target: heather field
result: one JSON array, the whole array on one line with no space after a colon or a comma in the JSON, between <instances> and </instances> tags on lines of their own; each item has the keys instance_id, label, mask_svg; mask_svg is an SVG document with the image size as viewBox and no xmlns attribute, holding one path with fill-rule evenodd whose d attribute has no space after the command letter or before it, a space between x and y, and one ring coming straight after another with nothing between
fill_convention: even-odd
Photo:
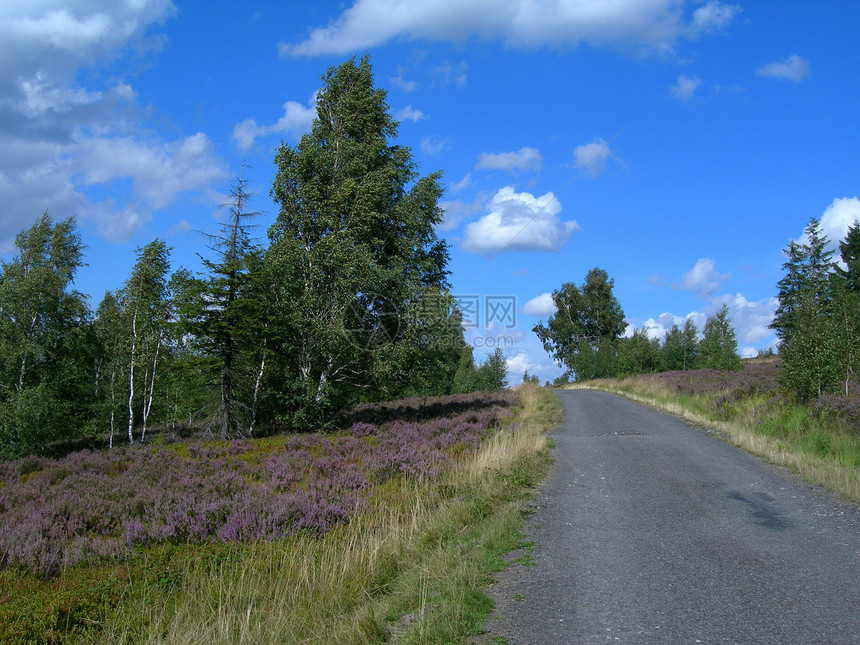
<instances>
[{"instance_id":1,"label":"heather field","mask_svg":"<svg viewBox=\"0 0 860 645\"><path fill-rule=\"evenodd\" d=\"M776 358L747 360L741 371L723 371L708 369L647 374L619 380L609 379L592 381L582 386L612 391L682 416L694 423L711 429L730 441L777 464L787 466L813 483L826 486L852 499L860 501L860 393L852 383L848 395L823 394L813 401L802 402L786 393L777 380L781 362Z\"/></svg>"},{"instance_id":2,"label":"heather field","mask_svg":"<svg viewBox=\"0 0 860 645\"><path fill-rule=\"evenodd\" d=\"M183 442L71 454L61 459L27 458L0 465L0 642L72 643L79 642L175 643L190 642L383 642L393 634L408 638L402 642L432 642L439 630L475 631L489 608L479 589L504 551L517 547L524 491L536 482L546 465L544 432L558 410L553 394L529 388L519 391L412 400L355 408L339 433L287 435L254 440Z\"/></svg>"}]
</instances>

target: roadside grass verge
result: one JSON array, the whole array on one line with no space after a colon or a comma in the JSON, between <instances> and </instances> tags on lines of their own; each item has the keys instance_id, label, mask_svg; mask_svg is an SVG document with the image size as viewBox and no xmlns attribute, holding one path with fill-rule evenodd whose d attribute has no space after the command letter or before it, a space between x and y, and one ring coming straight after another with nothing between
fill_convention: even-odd
<instances>
[{"instance_id":1,"label":"roadside grass verge","mask_svg":"<svg viewBox=\"0 0 860 645\"><path fill-rule=\"evenodd\" d=\"M698 377L694 372L635 376L622 379L602 379L567 387L595 389L614 393L680 417L692 424L711 430L718 436L774 464L786 467L812 484L825 487L855 502L860 502L860 433L841 415L814 405L805 405L784 397L773 379L774 364L747 363L745 371L704 374Z\"/></svg>"},{"instance_id":2,"label":"roadside grass verge","mask_svg":"<svg viewBox=\"0 0 860 645\"><path fill-rule=\"evenodd\" d=\"M320 643L456 643L478 632L493 603L480 591L504 565L502 555L522 545L521 526L532 487L544 476L549 464L546 431L561 420L556 394L533 386L520 389L520 407L471 454L463 453L437 477L397 476L373 485L367 496L369 508L321 537L301 531L282 540L203 544L171 541L138 549L129 555L101 564L79 564L47 579L11 567L0 572L0 594L5 595L2 612L21 628L20 639L7 630L4 642L84 643ZM27 636L21 618L26 615L34 617Z\"/></svg>"}]
</instances>

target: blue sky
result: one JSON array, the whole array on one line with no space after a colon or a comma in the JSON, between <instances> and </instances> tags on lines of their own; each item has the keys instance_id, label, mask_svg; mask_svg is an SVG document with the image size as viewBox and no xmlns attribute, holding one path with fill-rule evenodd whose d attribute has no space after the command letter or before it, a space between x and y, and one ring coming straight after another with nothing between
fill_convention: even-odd
<instances>
[{"instance_id":1,"label":"blue sky","mask_svg":"<svg viewBox=\"0 0 860 645\"><path fill-rule=\"evenodd\" d=\"M400 126L398 142L411 147L422 172L444 171L446 221L439 231L450 243L454 294L477 297L481 314L467 332L480 355L502 345L515 382L525 369L549 380L560 373L530 330L552 312L549 294L564 282L580 282L595 265L608 271L631 327L647 327L653 336L691 315L701 327L705 316L727 303L745 355L774 344L769 324L786 244L799 237L810 217L820 217L834 244L860 213L859 39L860 5L854 2L740 2L661 0L420 0L210 3L175 0L0 2L0 250L8 259L15 236L47 208L56 218L77 215L90 264L78 275L77 288L91 295L94 306L127 278L136 248L160 236L173 247L173 265L197 269L196 253L206 253L204 233L216 230L228 186L246 164L262 241L278 210L267 195L274 173L273 154L280 141L295 143L314 117L313 95L326 68L366 52ZM515 321L494 307L507 296L516 299Z\"/></svg>"}]
</instances>

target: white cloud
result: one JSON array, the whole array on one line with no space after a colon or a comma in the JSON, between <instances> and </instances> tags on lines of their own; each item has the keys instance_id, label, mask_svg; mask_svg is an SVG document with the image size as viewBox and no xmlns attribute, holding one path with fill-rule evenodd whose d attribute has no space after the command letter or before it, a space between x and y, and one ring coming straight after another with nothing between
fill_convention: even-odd
<instances>
[{"instance_id":1,"label":"white cloud","mask_svg":"<svg viewBox=\"0 0 860 645\"><path fill-rule=\"evenodd\" d=\"M451 192L458 192L467 188L472 184L471 177L471 173L467 173L461 181L455 183L450 185Z\"/></svg>"},{"instance_id":2,"label":"white cloud","mask_svg":"<svg viewBox=\"0 0 860 645\"><path fill-rule=\"evenodd\" d=\"M128 239L159 209L171 203L181 192L194 191L210 196L209 183L225 177L224 165L214 152L209 138L200 133L168 141L156 136L139 134L147 130L134 89L125 80L115 78L107 85L81 71L120 57L145 57L156 52L164 36L151 30L173 15L176 9L169 0L138 0L134 2L116 2L112 0L44 0L40 2L5 2L0 9L0 151L0 192L11 207L0 221L0 248L9 248L11 238L47 209L56 217L76 215L95 224L104 237L114 240ZM133 189L129 195L118 183L130 180Z\"/></svg>"},{"instance_id":3,"label":"white cloud","mask_svg":"<svg viewBox=\"0 0 860 645\"><path fill-rule=\"evenodd\" d=\"M481 153L478 161L476 165L476 169L486 169L490 170L499 169L506 170L512 172L517 170L535 172L541 171L542 165L542 157L540 153L536 148L524 147L518 151L494 153Z\"/></svg>"},{"instance_id":4,"label":"white cloud","mask_svg":"<svg viewBox=\"0 0 860 645\"><path fill-rule=\"evenodd\" d=\"M683 102L686 102L690 100L696 90L700 85L702 81L697 77L688 77L681 73L676 83L671 89L671 94Z\"/></svg>"},{"instance_id":5,"label":"white cloud","mask_svg":"<svg viewBox=\"0 0 860 645\"><path fill-rule=\"evenodd\" d=\"M447 61L439 65L434 66L430 75L435 85L443 86L454 85L458 87L464 87L468 77L467 73L468 65L464 60L455 65Z\"/></svg>"},{"instance_id":6,"label":"white cloud","mask_svg":"<svg viewBox=\"0 0 860 645\"><path fill-rule=\"evenodd\" d=\"M410 105L409 105L396 112L394 116L395 120L400 121L411 120L416 122L426 117L420 110L415 109Z\"/></svg>"},{"instance_id":7,"label":"white cloud","mask_svg":"<svg viewBox=\"0 0 860 645\"><path fill-rule=\"evenodd\" d=\"M683 281L680 285L676 285L678 288L691 290L696 292L703 297L710 297L719 289L720 283L730 278L730 274L721 274L716 272L715 267L714 260L709 258L700 258L691 270L684 274Z\"/></svg>"},{"instance_id":8,"label":"white cloud","mask_svg":"<svg viewBox=\"0 0 860 645\"><path fill-rule=\"evenodd\" d=\"M556 307L551 293L545 292L525 303L522 310L524 314L539 317L548 317L552 315L556 312Z\"/></svg>"},{"instance_id":9,"label":"white cloud","mask_svg":"<svg viewBox=\"0 0 860 645\"><path fill-rule=\"evenodd\" d=\"M790 80L798 82L807 78L810 74L810 67L808 61L796 55L791 55L786 59L770 63L757 70L756 74L759 76Z\"/></svg>"},{"instance_id":10,"label":"white cloud","mask_svg":"<svg viewBox=\"0 0 860 645\"><path fill-rule=\"evenodd\" d=\"M727 26L741 9L738 5L727 5L714 0L710 0L707 4L697 9L693 13L693 19L692 23L694 32L707 32Z\"/></svg>"},{"instance_id":11,"label":"white cloud","mask_svg":"<svg viewBox=\"0 0 860 645\"><path fill-rule=\"evenodd\" d=\"M608 161L611 157L611 151L606 141L599 138L589 143L578 146L574 151L574 157L577 168L582 169L587 169L588 174L592 177L596 177L604 171Z\"/></svg>"},{"instance_id":12,"label":"white cloud","mask_svg":"<svg viewBox=\"0 0 860 645\"><path fill-rule=\"evenodd\" d=\"M854 197L835 198L819 219L822 233L828 238L827 250L834 252L834 260L841 262L839 243L845 239L848 229L856 220L860 220L860 198ZM808 244L808 237L804 230L794 241L800 244Z\"/></svg>"},{"instance_id":13,"label":"white cloud","mask_svg":"<svg viewBox=\"0 0 860 645\"><path fill-rule=\"evenodd\" d=\"M557 365L547 359L546 354L541 347L533 352L528 349L521 349L514 354L506 358L507 374L509 385L514 386L519 385L522 381L522 376L526 370L533 376L538 376L541 382L551 381L562 374L564 370ZM538 354L542 358L534 359L534 353Z\"/></svg>"},{"instance_id":14,"label":"white cloud","mask_svg":"<svg viewBox=\"0 0 860 645\"><path fill-rule=\"evenodd\" d=\"M769 327L779 301L773 297L755 301L749 301L740 293L735 294L722 294L711 299L703 311L692 312L683 317L667 312L661 314L657 317L647 319L643 325L649 337L662 339L675 323L682 328L687 318L692 319L701 337L707 316L717 313L724 304L728 306L730 319L740 345L747 355L751 349L754 356L757 351L753 346L772 346L776 343L774 331Z\"/></svg>"},{"instance_id":15,"label":"white cloud","mask_svg":"<svg viewBox=\"0 0 860 645\"><path fill-rule=\"evenodd\" d=\"M645 330L649 338L663 339L668 331L675 325L681 327L685 324L687 319L692 319L698 330L701 331L703 327L705 319L705 315L701 313L692 312L684 316L677 316L668 312L664 312L656 318L650 318L645 321L642 326ZM632 336L632 328L628 330Z\"/></svg>"},{"instance_id":16,"label":"white cloud","mask_svg":"<svg viewBox=\"0 0 860 645\"><path fill-rule=\"evenodd\" d=\"M626 48L671 49L679 39L698 35L727 25L738 11L738 7L713 0L689 13L685 9L695 3L678 0L616 0L612 2L595 2L583 0L560 0L550 3L525 0L463 0L453 3L448 0L357 0L328 26L313 29L306 40L297 44L280 43L281 55L310 56L329 54L345 54L378 46L396 39L462 41L472 37L499 40L512 47L531 48L544 46L573 47L583 42L593 45L608 45Z\"/></svg>"},{"instance_id":17,"label":"white cloud","mask_svg":"<svg viewBox=\"0 0 860 645\"><path fill-rule=\"evenodd\" d=\"M133 183L133 192L137 199L156 209L167 207L181 192L204 189L214 182L225 178L227 173L215 155L211 141L201 132L170 143L151 143L128 137L105 137L84 139L79 143L79 167L83 185L107 184L120 179L131 179Z\"/></svg>"},{"instance_id":18,"label":"white cloud","mask_svg":"<svg viewBox=\"0 0 860 645\"><path fill-rule=\"evenodd\" d=\"M821 218L822 231L827 235L831 243L830 248L836 252L837 259L839 255L839 243L845 239L849 228L855 221L860 220L860 200L857 196L834 199L824 212Z\"/></svg>"},{"instance_id":19,"label":"white cloud","mask_svg":"<svg viewBox=\"0 0 860 645\"><path fill-rule=\"evenodd\" d=\"M316 93L309 100L308 107L294 101L288 101L283 104L284 113L276 122L270 125L258 125L255 119L251 118L243 120L235 126L231 138L240 150L247 151L253 147L257 138L271 134L278 134L289 135L297 138L309 131L316 116Z\"/></svg>"},{"instance_id":20,"label":"white cloud","mask_svg":"<svg viewBox=\"0 0 860 645\"><path fill-rule=\"evenodd\" d=\"M459 199L444 201L440 202L440 206L445 213L444 220L437 228L442 231L449 231L454 229L465 219L482 211L484 206L478 201L469 203Z\"/></svg>"},{"instance_id":21,"label":"white cloud","mask_svg":"<svg viewBox=\"0 0 860 645\"><path fill-rule=\"evenodd\" d=\"M412 92L416 90L418 86L417 82L413 81L408 81L404 79L402 75L397 76L389 78L389 82L396 87L407 93Z\"/></svg>"},{"instance_id":22,"label":"white cloud","mask_svg":"<svg viewBox=\"0 0 860 645\"><path fill-rule=\"evenodd\" d=\"M724 294L714 298L708 312L711 314L716 313L723 304L728 305L730 317L738 339L740 343L752 345L774 337L774 331L769 327L779 302L775 297L763 299L759 301L748 301L742 294L738 293L734 295Z\"/></svg>"},{"instance_id":23,"label":"white cloud","mask_svg":"<svg viewBox=\"0 0 860 645\"><path fill-rule=\"evenodd\" d=\"M426 155L433 156L438 154L448 146L448 141L444 140L439 140L434 137L426 137L421 140L421 149Z\"/></svg>"},{"instance_id":24,"label":"white cloud","mask_svg":"<svg viewBox=\"0 0 860 645\"><path fill-rule=\"evenodd\" d=\"M475 253L490 254L503 250L558 252L574 232L580 228L575 221L561 221L558 216L562 208L551 191L538 198L526 192L518 193L509 185L499 190L485 207L489 212L479 220L468 225L463 245L466 250Z\"/></svg>"}]
</instances>

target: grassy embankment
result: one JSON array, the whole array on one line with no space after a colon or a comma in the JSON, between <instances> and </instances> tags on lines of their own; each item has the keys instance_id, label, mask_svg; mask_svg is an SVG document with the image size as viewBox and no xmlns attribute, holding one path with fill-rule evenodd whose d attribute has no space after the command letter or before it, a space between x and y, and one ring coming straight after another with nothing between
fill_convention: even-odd
<instances>
[{"instance_id":1,"label":"grassy embankment","mask_svg":"<svg viewBox=\"0 0 860 645\"><path fill-rule=\"evenodd\" d=\"M720 437L775 464L786 467L811 483L822 486L860 503L860 428L858 422L860 402L857 397L823 396L816 402L804 404L785 396L777 382L778 360L753 360L745 362L745 369L739 372L721 372L706 370L645 375L621 379L605 379L572 386L596 389L615 393L681 417L693 424L712 430Z\"/></svg>"},{"instance_id":2,"label":"grassy embankment","mask_svg":"<svg viewBox=\"0 0 860 645\"><path fill-rule=\"evenodd\" d=\"M432 481L398 475L368 490L368 510L354 515L349 522L319 537L301 532L281 541L200 544L169 541L139 549L128 557L70 567L46 579L13 567L0 571L0 622L8 626L1 640L19 642L94 643L382 643L454 643L478 631L492 604L479 590L490 582L492 573L503 567L502 554L523 545L520 528L531 489L549 468L546 430L561 419L555 393L529 386L521 390L520 406L513 420L492 433L474 454L464 455Z\"/></svg>"}]
</instances>

